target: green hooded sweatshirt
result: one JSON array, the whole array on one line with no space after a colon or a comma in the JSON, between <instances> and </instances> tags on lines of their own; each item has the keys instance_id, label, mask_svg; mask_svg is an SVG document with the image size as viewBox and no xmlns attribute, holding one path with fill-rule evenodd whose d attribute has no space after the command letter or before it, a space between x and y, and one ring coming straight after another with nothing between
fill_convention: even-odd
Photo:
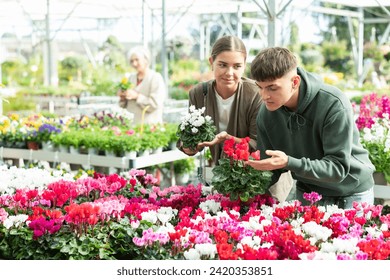
<instances>
[{"instance_id":1,"label":"green hooded sweatshirt","mask_svg":"<svg viewBox=\"0 0 390 280\"><path fill-rule=\"evenodd\" d=\"M293 112L283 106L275 111L268 111L265 104L261 105L257 118L257 126L258 148L260 150L262 159L267 158L264 150L279 150L285 152L288 156L288 163L285 170L275 170L272 183L276 182L283 171L290 170L293 177L297 182L297 187L306 192L314 191L322 195L335 197L346 196L365 191L373 187L374 183L372 175L375 169L369 159L367 150L363 148L359 141L359 132L355 123L352 106L348 97L337 88L323 83L319 78L298 67L298 74L301 78L297 111Z\"/></svg>"}]
</instances>

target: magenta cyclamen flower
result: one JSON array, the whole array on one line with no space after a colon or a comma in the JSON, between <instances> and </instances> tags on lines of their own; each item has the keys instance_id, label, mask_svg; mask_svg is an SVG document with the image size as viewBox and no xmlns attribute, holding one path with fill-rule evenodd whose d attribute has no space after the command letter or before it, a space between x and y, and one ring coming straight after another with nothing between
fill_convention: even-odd
<instances>
[{"instance_id":1,"label":"magenta cyclamen flower","mask_svg":"<svg viewBox=\"0 0 390 280\"><path fill-rule=\"evenodd\" d=\"M303 198L308 201L312 204L313 204L321 200L322 198L323 197L319 194L315 192L310 192L312 193L305 193L303 194Z\"/></svg>"},{"instance_id":2,"label":"magenta cyclamen flower","mask_svg":"<svg viewBox=\"0 0 390 280\"><path fill-rule=\"evenodd\" d=\"M62 224L62 220L61 219L57 219L47 220L44 218L40 218L38 219L30 222L29 224L29 228L33 230L33 238L36 239L40 237L46 233L53 234L60 230Z\"/></svg>"}]
</instances>

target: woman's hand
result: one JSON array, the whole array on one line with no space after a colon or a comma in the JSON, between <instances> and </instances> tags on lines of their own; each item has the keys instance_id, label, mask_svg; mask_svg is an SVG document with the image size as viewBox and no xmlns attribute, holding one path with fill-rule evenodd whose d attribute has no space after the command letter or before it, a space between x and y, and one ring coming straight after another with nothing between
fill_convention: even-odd
<instances>
[{"instance_id":1,"label":"woman's hand","mask_svg":"<svg viewBox=\"0 0 390 280\"><path fill-rule=\"evenodd\" d=\"M121 101L125 101L126 99L126 91L122 90L119 90L117 93L117 97L118 95Z\"/></svg>"},{"instance_id":2,"label":"woman's hand","mask_svg":"<svg viewBox=\"0 0 390 280\"><path fill-rule=\"evenodd\" d=\"M117 93L117 94L120 98L120 100L130 100L137 99L139 95L139 93L132 89L127 89L129 90L119 90Z\"/></svg>"},{"instance_id":3,"label":"woman's hand","mask_svg":"<svg viewBox=\"0 0 390 280\"><path fill-rule=\"evenodd\" d=\"M211 141L207 141L199 143L197 145L196 149L188 148L182 148L183 152L188 155L194 155L198 152L203 150L204 147L209 147L222 142L226 140L231 138L233 136L230 136L227 132L223 131L216 135L214 139Z\"/></svg>"},{"instance_id":4,"label":"woman's hand","mask_svg":"<svg viewBox=\"0 0 390 280\"><path fill-rule=\"evenodd\" d=\"M245 164L253 167L254 169L259 170L266 170L273 171L271 170L281 169L286 167L288 163L288 157L284 152L276 150L266 150L265 154L266 153L270 158L265 159L261 160L249 160L245 162Z\"/></svg>"},{"instance_id":5,"label":"woman's hand","mask_svg":"<svg viewBox=\"0 0 390 280\"><path fill-rule=\"evenodd\" d=\"M212 141L203 142L198 144L198 148L202 148L212 146L219 143L224 142L226 140L231 138L233 136L231 136L225 131L221 131L223 132L218 133Z\"/></svg>"},{"instance_id":6,"label":"woman's hand","mask_svg":"<svg viewBox=\"0 0 390 280\"><path fill-rule=\"evenodd\" d=\"M126 99L129 100L136 100L138 98L139 94L139 93L132 89L128 89L130 90L126 90Z\"/></svg>"}]
</instances>

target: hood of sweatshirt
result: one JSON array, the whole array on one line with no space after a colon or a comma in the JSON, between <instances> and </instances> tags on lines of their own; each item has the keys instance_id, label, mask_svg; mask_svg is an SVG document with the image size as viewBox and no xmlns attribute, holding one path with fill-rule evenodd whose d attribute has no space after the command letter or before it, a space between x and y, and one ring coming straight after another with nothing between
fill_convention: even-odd
<instances>
[{"instance_id":1,"label":"hood of sweatshirt","mask_svg":"<svg viewBox=\"0 0 390 280\"><path fill-rule=\"evenodd\" d=\"M287 123L287 127L291 130L298 130L306 124L306 119L302 116L308 106L313 100L318 93L322 82L321 78L311 73L306 72L306 71L299 67L297 69L298 75L302 76L301 77L301 83L299 89L299 96L297 109L295 112L291 111L285 107L283 107L286 112L288 112L289 116Z\"/></svg>"}]
</instances>

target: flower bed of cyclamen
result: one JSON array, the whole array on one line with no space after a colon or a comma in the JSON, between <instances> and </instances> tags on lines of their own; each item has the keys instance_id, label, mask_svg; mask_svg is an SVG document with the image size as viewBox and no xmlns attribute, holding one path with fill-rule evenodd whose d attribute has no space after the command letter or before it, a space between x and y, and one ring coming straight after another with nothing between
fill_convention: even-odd
<instances>
[{"instance_id":1,"label":"flower bed of cyclamen","mask_svg":"<svg viewBox=\"0 0 390 280\"><path fill-rule=\"evenodd\" d=\"M231 201L228 197L213 193L203 185L173 186L162 189L155 185L157 180L151 175L142 170L132 170L122 176L116 174L106 175L94 173L94 177L83 176L77 179L46 180L41 186L36 178L34 185L30 184L29 177L25 176L27 184L16 185L17 172L29 172L24 170L2 168L1 177L8 172L15 174L2 181L0 197L0 259L207 259L351 259L355 260L378 259L390 259L390 214L385 214L382 205L371 206L366 205L345 211L336 207L315 207L316 194L310 194L309 199L313 199L311 206L302 206L296 201L277 203L267 195L257 196L245 204Z\"/></svg>"}]
</instances>

